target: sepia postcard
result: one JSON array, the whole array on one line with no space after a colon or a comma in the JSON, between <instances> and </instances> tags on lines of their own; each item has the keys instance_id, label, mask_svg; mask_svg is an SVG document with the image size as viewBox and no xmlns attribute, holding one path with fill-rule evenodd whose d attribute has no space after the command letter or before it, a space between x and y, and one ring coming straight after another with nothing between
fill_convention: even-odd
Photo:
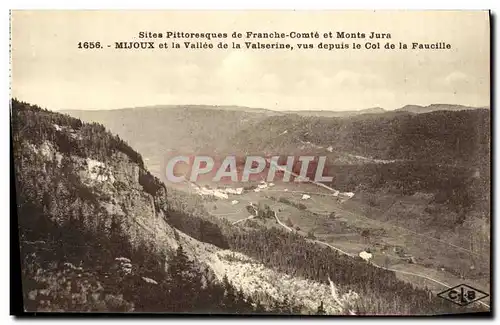
<instances>
[{"instance_id":1,"label":"sepia postcard","mask_svg":"<svg viewBox=\"0 0 500 325\"><path fill-rule=\"evenodd\" d=\"M490 11L257 11L11 10L11 24L11 196L16 199L10 221L15 237L11 249L17 261L11 270L11 294L19 296L19 315L102 313L204 314L346 316L491 315L491 210Z\"/></svg>"}]
</instances>

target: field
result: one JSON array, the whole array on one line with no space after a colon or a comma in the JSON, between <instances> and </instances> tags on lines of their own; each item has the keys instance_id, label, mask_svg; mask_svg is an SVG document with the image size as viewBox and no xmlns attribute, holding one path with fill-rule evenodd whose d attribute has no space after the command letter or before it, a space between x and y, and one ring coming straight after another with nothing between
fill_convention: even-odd
<instances>
[{"instance_id":1,"label":"field","mask_svg":"<svg viewBox=\"0 0 500 325\"><path fill-rule=\"evenodd\" d=\"M239 195L229 195L229 199L204 201L205 208L211 215L224 218L234 223L239 222L235 226L252 226L250 221L237 222L247 218L251 215L246 207L251 204L262 206L269 206L271 210L275 211L280 221L302 235L323 244L328 244L352 256L358 256L361 251L369 251L373 256L371 263L396 271L398 277L419 287L427 287L437 294L449 287L464 283L489 293L489 256L481 256L477 253L447 240L447 236L437 237L435 233L419 233L413 230L417 227L406 228L389 217L383 218L381 213L373 214L373 207L357 197L350 199L335 197L328 190L309 183L280 183L257 192L251 190ZM406 207L409 201L417 208L422 205L424 198L401 198L387 210L389 215L397 212L393 205ZM258 222L269 227L284 227L273 218L254 218L251 222ZM481 301L489 305L489 299L485 298ZM307 199L302 198L304 194L310 195Z\"/></svg>"}]
</instances>

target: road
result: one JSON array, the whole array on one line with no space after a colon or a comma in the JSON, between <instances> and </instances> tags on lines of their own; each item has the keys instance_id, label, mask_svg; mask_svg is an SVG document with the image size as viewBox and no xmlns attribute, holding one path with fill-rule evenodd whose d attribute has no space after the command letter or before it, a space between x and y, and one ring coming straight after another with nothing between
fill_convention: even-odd
<instances>
[{"instance_id":1,"label":"road","mask_svg":"<svg viewBox=\"0 0 500 325\"><path fill-rule=\"evenodd\" d=\"M250 220L256 217L252 215L248 217L243 219L238 220L232 223L232 225L235 225L241 222L243 222L247 220Z\"/></svg>"},{"instance_id":2,"label":"road","mask_svg":"<svg viewBox=\"0 0 500 325\"><path fill-rule=\"evenodd\" d=\"M397 273L414 276L428 280L438 284L447 288L451 288L454 287L438 280L422 274L405 271L383 267L372 262L369 263L378 268ZM351 257L356 258L357 256L344 251L339 248L332 245L328 243L318 240L314 240L308 239L311 241L318 244L326 246L340 253ZM288 231L293 233L293 229L283 223L279 218L276 212L274 210L274 216L278 224L280 225ZM246 220L253 219L251 218L255 216L252 216L233 222L233 225ZM489 309L490 309L490 305L487 304L481 301L476 302Z\"/></svg>"},{"instance_id":3,"label":"road","mask_svg":"<svg viewBox=\"0 0 500 325\"><path fill-rule=\"evenodd\" d=\"M409 229L399 226L392 224L393 223L378 221L382 224L385 224L416 236L423 238L428 239L442 243L454 248L468 253L477 257L481 257L481 255L466 248L456 245L434 237L419 233ZM324 184L317 182L313 180L308 180L307 183L311 183L315 185L326 189L332 192L337 193L338 191ZM278 165L269 159L268 161L272 164L279 170L284 170L284 168ZM291 171L290 170L290 174L296 177L299 177L299 175ZM369 219L371 218L365 217ZM320 194L323 195L325 194Z\"/></svg>"},{"instance_id":4,"label":"road","mask_svg":"<svg viewBox=\"0 0 500 325\"><path fill-rule=\"evenodd\" d=\"M453 287L436 279L429 277L425 275L411 272L403 271L395 269L387 268L376 264L370 261L370 264L378 268L397 273L403 274L410 275L426 279L433 282L441 285L447 288L451 288ZM352 257L356 257L356 255L348 253L328 243L318 240L310 240L318 244L324 245L329 247L345 255ZM292 229L281 222L276 212L273 213L277 222L286 229L291 232L294 230ZM476 302L490 309L490 305L487 304L481 301Z\"/></svg>"},{"instance_id":5,"label":"road","mask_svg":"<svg viewBox=\"0 0 500 325\"><path fill-rule=\"evenodd\" d=\"M397 273L419 277L438 284L446 288L452 288L452 286L423 274L416 273L394 269L384 267L376 264L372 262L369 262L374 266L378 268ZM473 255L478 255L478 254L467 249L430 236L424 235L408 229L389 223L386 223L390 226L395 227L399 229L420 237L421 237L437 241L463 251L465 251ZM346 252L337 247L325 242L318 240L311 240L318 244L327 246L342 254L352 257L357 257L357 256ZM277 222L289 232L293 232L293 229L283 223L279 218L276 212L273 213ZM307 182L309 182L333 192L337 192L338 191L321 183L316 182L311 180ZM246 220L253 219L250 217L249 217L233 222L233 225L237 224ZM481 301L476 301L481 305L488 308L489 311L491 306ZM292 172L290 173L297 177L298 175ZM276 165L279 170L280 166ZM224 214L219 214L220 217ZM370 218L366 217L367 218L371 220Z\"/></svg>"}]
</instances>

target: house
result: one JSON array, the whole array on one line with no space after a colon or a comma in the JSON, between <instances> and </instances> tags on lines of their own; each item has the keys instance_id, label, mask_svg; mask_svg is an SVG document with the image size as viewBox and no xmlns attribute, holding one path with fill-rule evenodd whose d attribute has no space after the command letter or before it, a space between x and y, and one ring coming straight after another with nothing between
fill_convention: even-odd
<instances>
[{"instance_id":1,"label":"house","mask_svg":"<svg viewBox=\"0 0 500 325\"><path fill-rule=\"evenodd\" d=\"M371 259L372 259L373 255L372 254L365 251L363 251L359 253L359 255L363 260L368 261Z\"/></svg>"},{"instance_id":2,"label":"house","mask_svg":"<svg viewBox=\"0 0 500 325\"><path fill-rule=\"evenodd\" d=\"M239 188L234 189L232 188L227 188L224 190L226 193L233 194L241 195L243 192L243 188L241 187Z\"/></svg>"},{"instance_id":3,"label":"house","mask_svg":"<svg viewBox=\"0 0 500 325\"><path fill-rule=\"evenodd\" d=\"M352 192L345 192L341 194L343 194L343 195L349 198L351 198L356 194Z\"/></svg>"}]
</instances>

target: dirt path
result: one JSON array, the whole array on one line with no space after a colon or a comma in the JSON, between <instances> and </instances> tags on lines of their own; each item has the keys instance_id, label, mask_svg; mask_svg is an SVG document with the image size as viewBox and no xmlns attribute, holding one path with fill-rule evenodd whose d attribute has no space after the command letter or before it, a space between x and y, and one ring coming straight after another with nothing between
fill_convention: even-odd
<instances>
[{"instance_id":1,"label":"dirt path","mask_svg":"<svg viewBox=\"0 0 500 325\"><path fill-rule=\"evenodd\" d=\"M256 217L252 215L253 216L250 216L246 218L238 220L232 223L232 225L235 225L241 222L243 222L247 220L250 220Z\"/></svg>"}]
</instances>

